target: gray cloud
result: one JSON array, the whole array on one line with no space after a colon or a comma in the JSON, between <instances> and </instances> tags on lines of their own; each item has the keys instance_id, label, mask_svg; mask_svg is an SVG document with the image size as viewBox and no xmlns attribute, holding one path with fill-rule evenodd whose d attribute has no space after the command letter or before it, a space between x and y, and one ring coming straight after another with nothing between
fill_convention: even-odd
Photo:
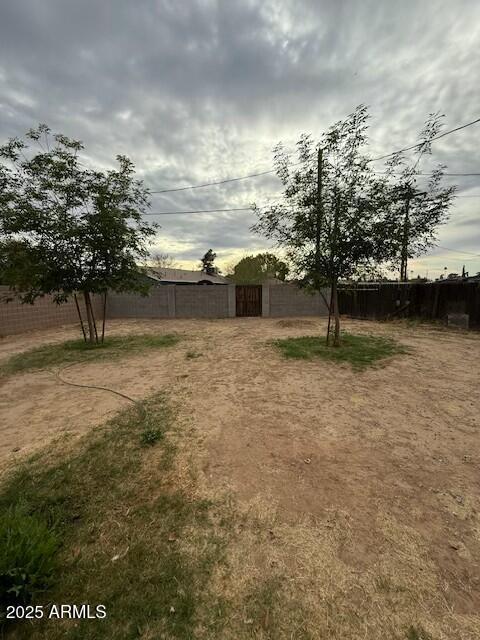
<instances>
[{"instance_id":1,"label":"gray cloud","mask_svg":"<svg viewBox=\"0 0 480 640\"><path fill-rule=\"evenodd\" d=\"M63 0L3 0L0 9L0 139L19 134L39 122L47 122L52 128L84 141L86 161L108 167L117 153L129 154L145 181L153 190L214 180L270 168L272 146L281 138L291 147L302 131L319 136L325 127L346 115L360 102L368 104L372 113L371 152L376 155L413 142L428 112L441 110L449 128L478 117L479 91L475 80L479 64L480 6L475 0L404 2L302 0L194 1L114 0L71 2ZM162 216L157 247L176 254L186 265L212 246L227 263L232 257L269 246L265 240L251 235L252 214L242 212L216 215ZM253 201L264 202L280 188L274 175L221 186L152 197L152 211L242 206ZM479 252L478 199L457 199L449 223L438 232L442 245L458 250ZM434 145L433 160L446 163L452 172L479 171L479 126L451 136ZM479 178L457 178L462 193L480 193ZM414 262L414 269L437 269L437 253ZM449 263L462 261L462 254L449 253ZM470 262L470 270L480 270L480 260Z\"/></svg>"}]
</instances>

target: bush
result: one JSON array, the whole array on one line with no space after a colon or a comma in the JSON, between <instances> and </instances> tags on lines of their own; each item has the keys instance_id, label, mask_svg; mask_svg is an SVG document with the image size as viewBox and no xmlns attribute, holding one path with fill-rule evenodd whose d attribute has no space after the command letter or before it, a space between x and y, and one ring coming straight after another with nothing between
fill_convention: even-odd
<instances>
[{"instance_id":1,"label":"bush","mask_svg":"<svg viewBox=\"0 0 480 640\"><path fill-rule=\"evenodd\" d=\"M0 607L3 611L7 605L29 603L35 594L44 590L50 585L55 565L55 558L59 543L57 535L38 516L30 515L20 506L8 509L0 515Z\"/></svg>"}]
</instances>

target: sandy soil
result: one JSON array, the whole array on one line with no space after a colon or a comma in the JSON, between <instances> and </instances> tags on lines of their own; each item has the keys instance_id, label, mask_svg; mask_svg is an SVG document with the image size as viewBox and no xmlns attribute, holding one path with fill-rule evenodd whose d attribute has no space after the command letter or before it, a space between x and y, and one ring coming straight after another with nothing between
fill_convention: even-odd
<instances>
[{"instance_id":1,"label":"sandy soil","mask_svg":"<svg viewBox=\"0 0 480 640\"><path fill-rule=\"evenodd\" d=\"M180 414L190 421L198 437L205 486L232 492L245 503L261 496L277 504L281 520L288 525L308 518L325 522L333 515L341 513L350 530L348 544L339 545L338 554L343 564L360 571L378 561L378 549L388 544L385 517L413 530L425 548L447 608L456 615L470 615L480 612L480 441L480 336L427 328L345 320L345 329L359 333L389 334L412 349L409 354L396 357L381 367L360 372L322 361L285 360L267 343L270 338L316 334L325 330L324 319L243 319L225 320L118 321L110 323L110 333L143 332L177 332L186 336L177 346L115 362L75 365L65 375L72 381L106 385L138 398L163 388L179 400ZM4 468L65 433L74 437L97 425L128 402L105 392L68 388L46 371L19 375L0 382L0 459ZM0 342L0 359L35 345L76 336L76 327L6 338ZM187 358L187 352L195 352L199 357Z\"/></svg>"}]
</instances>

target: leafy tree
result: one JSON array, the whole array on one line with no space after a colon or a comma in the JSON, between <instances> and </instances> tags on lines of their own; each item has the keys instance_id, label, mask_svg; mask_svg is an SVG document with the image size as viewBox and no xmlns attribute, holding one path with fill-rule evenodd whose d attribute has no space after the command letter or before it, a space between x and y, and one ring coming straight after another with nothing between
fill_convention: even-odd
<instances>
[{"instance_id":1,"label":"leafy tree","mask_svg":"<svg viewBox=\"0 0 480 640\"><path fill-rule=\"evenodd\" d=\"M314 143L309 135L302 135L297 144L299 158L295 163L280 143L276 148L274 158L276 172L284 187L283 201L262 209L254 207L258 214L258 221L252 229L276 241L277 245L285 249L289 260L303 284L320 291L322 286L331 286L331 299L335 321L334 346L340 343L340 324L337 285L339 279L350 278L360 269L366 269L386 259L383 237L383 224L388 205L385 177L376 177L362 150L367 141L368 115L366 107L361 105L344 120L337 122L325 132L318 143Z\"/></svg>"},{"instance_id":2,"label":"leafy tree","mask_svg":"<svg viewBox=\"0 0 480 640\"><path fill-rule=\"evenodd\" d=\"M134 166L126 156L117 156L118 169L99 172L86 168L78 161L78 154L83 147L82 143L60 134L53 135L45 124L26 133L25 140L13 138L0 148L0 281L5 284L25 303L32 303L40 296L51 294L57 303L65 302L78 291L84 296L90 342L97 340L91 294L106 294L107 290L145 292L147 287L137 264L147 256L146 242L155 232L155 226L144 222L141 215L149 205L147 192L142 183L134 178Z\"/></svg>"},{"instance_id":3,"label":"leafy tree","mask_svg":"<svg viewBox=\"0 0 480 640\"><path fill-rule=\"evenodd\" d=\"M437 112L429 115L419 136L420 142L415 161L408 161L403 153L395 154L387 163L387 175L390 185L390 196L391 202L390 213L385 222L385 238L388 243L393 265L400 268L400 280L404 281L408 279L408 260L423 254L434 245L437 227L448 220L448 211L454 195L455 186L442 187L442 179L446 165L439 164L432 170L426 186L419 186L422 159L431 154L431 143L433 138L438 135L441 129L443 116Z\"/></svg>"},{"instance_id":4,"label":"leafy tree","mask_svg":"<svg viewBox=\"0 0 480 640\"><path fill-rule=\"evenodd\" d=\"M243 257L233 268L229 278L237 284L260 284L269 279L275 278L284 281L289 271L288 265L273 254L269 252Z\"/></svg>"},{"instance_id":5,"label":"leafy tree","mask_svg":"<svg viewBox=\"0 0 480 640\"><path fill-rule=\"evenodd\" d=\"M201 259L202 270L209 275L215 275L220 273L218 268L214 264L217 254L213 252L210 248Z\"/></svg>"}]
</instances>

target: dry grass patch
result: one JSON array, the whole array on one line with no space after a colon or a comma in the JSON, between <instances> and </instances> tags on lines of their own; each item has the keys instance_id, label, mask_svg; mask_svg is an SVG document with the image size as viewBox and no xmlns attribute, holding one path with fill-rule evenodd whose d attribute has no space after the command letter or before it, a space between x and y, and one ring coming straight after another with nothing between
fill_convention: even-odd
<instances>
[{"instance_id":1,"label":"dry grass patch","mask_svg":"<svg viewBox=\"0 0 480 640\"><path fill-rule=\"evenodd\" d=\"M380 514L376 523L379 543L376 563L361 568L343 559L345 547L355 548L355 527L346 513L332 512L322 521L305 521L289 525L281 521L271 501L257 500L247 506L241 516L237 511L235 535L226 550L225 563L217 567L214 578L217 592L223 594L230 606L229 622L221 637L229 640L253 638L263 640L312 639L357 640L361 638L386 638L393 640L446 640L454 637L467 640L480 631L480 621L477 616L454 616L446 603L442 582L419 535L409 527L384 514Z\"/></svg>"},{"instance_id":2,"label":"dry grass patch","mask_svg":"<svg viewBox=\"0 0 480 640\"><path fill-rule=\"evenodd\" d=\"M312 320L306 319L288 319L284 320L278 320L277 325L283 328L293 328L312 327L316 326L316 322Z\"/></svg>"}]
</instances>

